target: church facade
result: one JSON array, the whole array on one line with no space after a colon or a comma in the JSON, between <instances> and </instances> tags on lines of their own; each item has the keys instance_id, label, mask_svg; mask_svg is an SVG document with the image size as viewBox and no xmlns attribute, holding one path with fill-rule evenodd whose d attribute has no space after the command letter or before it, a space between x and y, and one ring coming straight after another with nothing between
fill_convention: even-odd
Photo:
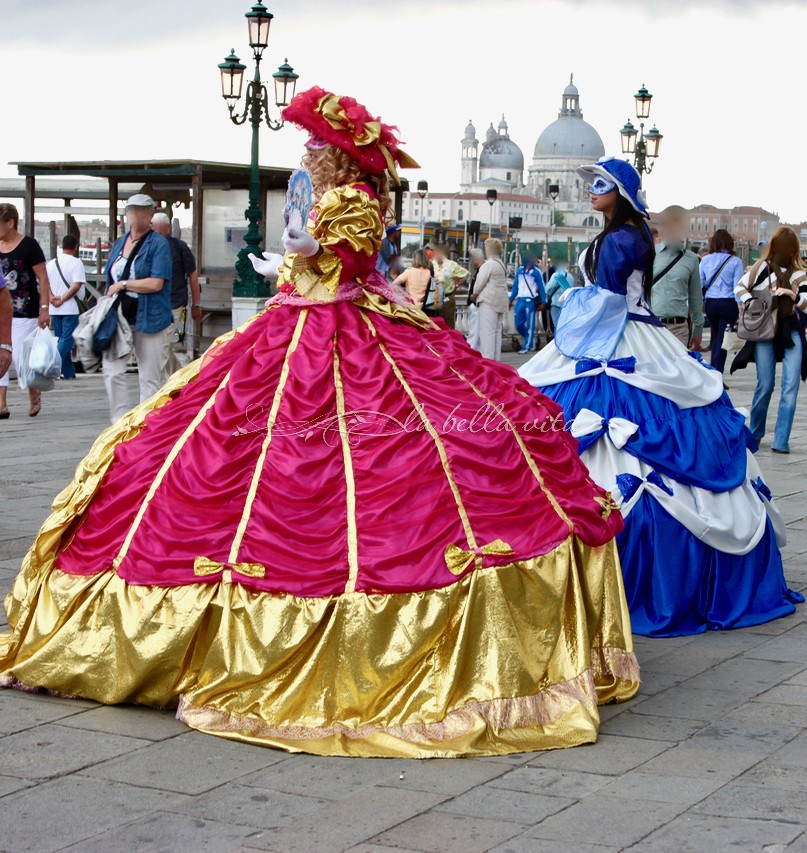
<instances>
[{"instance_id":1,"label":"church facade","mask_svg":"<svg viewBox=\"0 0 807 853\"><path fill-rule=\"evenodd\" d=\"M525 159L522 151L509 135L509 129L504 116L496 129L491 123L481 147L472 121L467 125L461 144L461 192L484 193L491 187L508 194L525 194L538 199L550 199L550 186L557 185L560 191L555 206L559 226L574 229L599 228L602 219L592 212L588 194L576 172L579 166L595 162L605 154L603 142L595 128L583 119L579 92L572 78L563 92L558 118L544 129L536 142L525 182Z\"/></svg>"},{"instance_id":2,"label":"church facade","mask_svg":"<svg viewBox=\"0 0 807 853\"><path fill-rule=\"evenodd\" d=\"M403 199L401 245L406 256L423 243L448 242L459 257L464 255L468 246L473 245L489 233L537 250L568 257L570 264L602 227L602 217L591 210L590 197L577 173L578 166L595 162L604 155L604 145L597 131L583 119L579 92L572 79L563 91L558 117L541 132L534 147L532 161L528 166L523 151L511 137L505 116L495 127L491 122L483 141L479 141L474 123L470 120L461 139L459 190L452 192L429 192L423 200L414 192L404 192ZM489 189L496 189L497 199L490 205L485 195ZM552 202L549 187L558 185L558 198Z\"/></svg>"}]
</instances>

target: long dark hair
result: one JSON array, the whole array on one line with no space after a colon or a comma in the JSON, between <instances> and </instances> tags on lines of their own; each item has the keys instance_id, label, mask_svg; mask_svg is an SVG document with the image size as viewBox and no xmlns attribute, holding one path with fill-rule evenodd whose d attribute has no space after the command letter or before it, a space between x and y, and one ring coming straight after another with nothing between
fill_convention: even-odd
<instances>
[{"instance_id":1,"label":"long dark hair","mask_svg":"<svg viewBox=\"0 0 807 853\"><path fill-rule=\"evenodd\" d=\"M722 251L728 252L731 255L735 255L735 241L731 234L726 229L718 229L712 236L709 243L709 253L718 253Z\"/></svg>"},{"instance_id":2,"label":"long dark hair","mask_svg":"<svg viewBox=\"0 0 807 853\"><path fill-rule=\"evenodd\" d=\"M587 251L584 266L586 276L591 283L596 281L600 249L607 235L627 224L632 224L636 226L649 247L649 251L644 270L644 290L647 295L652 285L655 256L655 247L647 227L642 217L621 194L617 196L617 201L612 220L606 218L604 229L594 240Z\"/></svg>"}]
</instances>

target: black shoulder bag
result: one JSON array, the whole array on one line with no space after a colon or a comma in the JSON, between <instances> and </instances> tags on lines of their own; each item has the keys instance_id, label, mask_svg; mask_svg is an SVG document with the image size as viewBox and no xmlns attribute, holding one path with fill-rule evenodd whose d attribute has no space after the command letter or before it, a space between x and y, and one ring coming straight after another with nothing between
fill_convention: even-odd
<instances>
[{"instance_id":1,"label":"black shoulder bag","mask_svg":"<svg viewBox=\"0 0 807 853\"><path fill-rule=\"evenodd\" d=\"M430 276L426 291L425 291L422 310L426 315L431 317L440 316L440 312L438 306L436 305L438 292L435 287L435 296L431 307L427 307L426 304L433 285L436 284L434 277Z\"/></svg>"},{"instance_id":2,"label":"black shoulder bag","mask_svg":"<svg viewBox=\"0 0 807 853\"><path fill-rule=\"evenodd\" d=\"M652 284L654 285L656 283L666 276L684 256L684 252L682 250L658 275L654 275Z\"/></svg>"},{"instance_id":3,"label":"black shoulder bag","mask_svg":"<svg viewBox=\"0 0 807 853\"><path fill-rule=\"evenodd\" d=\"M120 305L124 317L131 325L136 322L138 299L122 291L120 297ZM128 281L133 263L141 247L147 240L151 232L146 232L134 245L127 260L119 280Z\"/></svg>"},{"instance_id":4,"label":"black shoulder bag","mask_svg":"<svg viewBox=\"0 0 807 853\"><path fill-rule=\"evenodd\" d=\"M705 297L707 292L715 282L719 276L722 271L731 259L733 256L729 255L723 262L714 274L707 285L702 292L705 299Z\"/></svg>"},{"instance_id":5,"label":"black shoulder bag","mask_svg":"<svg viewBox=\"0 0 807 853\"><path fill-rule=\"evenodd\" d=\"M76 302L79 309L79 314L86 312L88 308L85 301L78 296L78 292L81 291L81 286L77 293L72 297ZM58 258L54 258L55 264L60 277L65 285L69 290L72 285L67 282L59 263Z\"/></svg>"}]
</instances>

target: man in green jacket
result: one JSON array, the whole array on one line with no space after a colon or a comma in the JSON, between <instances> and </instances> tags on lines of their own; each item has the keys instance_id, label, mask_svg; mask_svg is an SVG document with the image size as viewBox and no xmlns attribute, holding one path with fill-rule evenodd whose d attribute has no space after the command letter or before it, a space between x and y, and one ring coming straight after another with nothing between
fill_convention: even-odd
<instances>
[{"instance_id":1,"label":"man in green jacket","mask_svg":"<svg viewBox=\"0 0 807 853\"><path fill-rule=\"evenodd\" d=\"M659 223L660 241L657 246L654 267L654 281L651 293L651 310L661 321L684 345L693 350L700 351L703 328L703 300L697 255L685 248L689 230L689 214L682 206L674 205L667 208L660 214Z\"/></svg>"}]
</instances>

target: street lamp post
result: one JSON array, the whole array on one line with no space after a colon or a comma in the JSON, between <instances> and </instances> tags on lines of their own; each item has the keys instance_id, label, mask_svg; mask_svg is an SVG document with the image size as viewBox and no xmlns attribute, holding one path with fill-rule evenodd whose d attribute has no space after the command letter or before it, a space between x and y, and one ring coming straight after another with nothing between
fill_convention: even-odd
<instances>
[{"instance_id":1,"label":"street lamp post","mask_svg":"<svg viewBox=\"0 0 807 853\"><path fill-rule=\"evenodd\" d=\"M409 184L409 180L405 178L401 178L400 183L393 185L391 189L394 197L394 216L395 224L399 226L402 224L403 216L403 197L404 193L408 193L410 188Z\"/></svg>"},{"instance_id":2,"label":"street lamp post","mask_svg":"<svg viewBox=\"0 0 807 853\"><path fill-rule=\"evenodd\" d=\"M552 233L553 240L555 235L556 221L556 217L555 213L556 207L556 202L559 195L559 191L560 189L558 184L551 184L549 187L549 194L552 201L551 219Z\"/></svg>"},{"instance_id":3,"label":"street lamp post","mask_svg":"<svg viewBox=\"0 0 807 853\"><path fill-rule=\"evenodd\" d=\"M269 130L278 131L285 123L281 120L273 120L269 113L269 94L260 74L262 55L268 44L270 26L273 16L259 0L245 15L248 21L249 45L253 51L254 71L252 79L247 85L244 109L240 115L235 112L236 103L240 100L246 68L232 50L219 67L222 86L222 95L227 104L230 120L237 125L243 125L248 119L252 129L249 195L249 204L245 212L248 228L235 266L236 276L233 286L233 298L264 299L269 295L269 284L254 269L249 259L250 255L261 255L262 237L259 226L262 216L260 200L259 147L259 131L264 120ZM286 60L272 76L274 85L274 103L280 109L285 108L294 95L298 76Z\"/></svg>"},{"instance_id":4,"label":"street lamp post","mask_svg":"<svg viewBox=\"0 0 807 853\"><path fill-rule=\"evenodd\" d=\"M420 208L421 208L420 227L420 247L423 248L425 244L425 200L428 195L428 181L422 180L417 183L417 191L421 201Z\"/></svg>"},{"instance_id":5,"label":"street lamp post","mask_svg":"<svg viewBox=\"0 0 807 853\"><path fill-rule=\"evenodd\" d=\"M486 197L489 204L489 239L492 237L492 232L493 208L498 196L497 190L494 188L489 188L486 193Z\"/></svg>"},{"instance_id":6,"label":"street lamp post","mask_svg":"<svg viewBox=\"0 0 807 853\"><path fill-rule=\"evenodd\" d=\"M520 231L523 226L523 216L510 216L508 222L508 242L512 233L514 248L514 269L517 270L520 265ZM508 258L509 256L509 244L508 246Z\"/></svg>"},{"instance_id":7,"label":"street lamp post","mask_svg":"<svg viewBox=\"0 0 807 853\"><path fill-rule=\"evenodd\" d=\"M636 106L636 116L640 123L638 131L629 119L620 131L623 154L634 155L634 165L640 175L649 174L652 170L656 159L659 155L660 142L664 138L655 126L645 134L644 129L645 125L644 120L649 118L651 102L653 97L643 84L634 97Z\"/></svg>"}]
</instances>

